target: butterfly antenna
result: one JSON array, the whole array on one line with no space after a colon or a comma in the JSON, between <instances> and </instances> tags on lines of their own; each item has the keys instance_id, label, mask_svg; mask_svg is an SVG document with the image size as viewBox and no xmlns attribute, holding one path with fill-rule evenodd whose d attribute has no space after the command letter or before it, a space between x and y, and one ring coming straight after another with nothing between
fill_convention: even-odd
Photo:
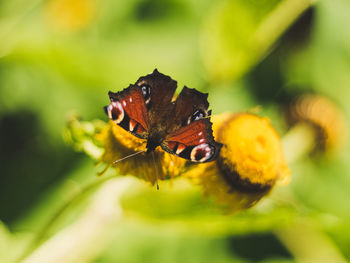
<instances>
[{"instance_id":1,"label":"butterfly antenna","mask_svg":"<svg viewBox=\"0 0 350 263\"><path fill-rule=\"evenodd\" d=\"M156 181L157 186L157 190L159 190L158 177L158 171L155 159L155 155L153 151L152 153L152 156L155 169Z\"/></svg>"},{"instance_id":2,"label":"butterfly antenna","mask_svg":"<svg viewBox=\"0 0 350 263\"><path fill-rule=\"evenodd\" d=\"M141 153L146 152L146 150L142 150L142 151L137 152L129 155L120 159L117 160L113 162L115 164L128 158L132 157Z\"/></svg>"}]
</instances>

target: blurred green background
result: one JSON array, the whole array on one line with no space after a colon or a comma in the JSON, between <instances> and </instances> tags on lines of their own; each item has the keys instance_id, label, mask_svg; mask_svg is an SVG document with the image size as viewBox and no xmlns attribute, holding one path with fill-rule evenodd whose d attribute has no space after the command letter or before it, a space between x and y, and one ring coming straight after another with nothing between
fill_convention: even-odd
<instances>
[{"instance_id":1,"label":"blurred green background","mask_svg":"<svg viewBox=\"0 0 350 263\"><path fill-rule=\"evenodd\" d=\"M155 68L178 81L178 87L186 86L207 92L213 113L246 111L260 105L259 115L268 116L281 137L288 131L282 110L290 99L300 94L308 92L325 95L336 104L348 121L350 114L350 2L346 0L322 0L318 1L296 0L233 0L229 1L159 0L132 0L128 1L96 0L13 0L0 2L0 221L0 262L10 262L23 251L42 226L62 203L86 182L96 179L96 169L92 160L63 141L62 134L69 114L77 113L85 120L101 119L107 121L102 109L108 102L107 92L121 90ZM160 202L153 195L155 209L169 206L165 218L177 218L180 225L183 217L190 218L194 213L201 222L212 220L211 231L177 231L176 225L160 226L156 222L126 221L109 230L114 236L90 262L296 262L298 255L289 249L277 231L278 226L301 221L312 225L334 254L344 261L350 261L350 160L349 143L345 144L330 157L305 157L290 165L292 180L288 186L275 188L273 193L252 209L232 216L224 215L215 210L215 217L211 218L204 205L196 210L173 206L171 197L159 195ZM82 201L77 207L70 210L60 224L47 235L48 237L79 216L84 206ZM145 204L139 217L162 217L161 211L148 213ZM298 243L307 232L296 230L288 237ZM316 242L309 244L311 250L324 249Z\"/></svg>"}]
</instances>

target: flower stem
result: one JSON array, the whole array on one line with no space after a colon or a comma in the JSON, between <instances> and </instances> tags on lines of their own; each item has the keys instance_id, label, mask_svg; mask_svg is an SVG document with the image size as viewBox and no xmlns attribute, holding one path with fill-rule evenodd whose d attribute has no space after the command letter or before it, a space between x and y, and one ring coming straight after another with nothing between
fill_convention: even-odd
<instances>
[{"instance_id":1,"label":"flower stem","mask_svg":"<svg viewBox=\"0 0 350 263\"><path fill-rule=\"evenodd\" d=\"M287 134L283 137L282 142L286 158L288 164L291 164L308 154L314 149L316 141L316 132L314 128L310 125L306 123L298 123L289 130Z\"/></svg>"},{"instance_id":2,"label":"flower stem","mask_svg":"<svg viewBox=\"0 0 350 263\"><path fill-rule=\"evenodd\" d=\"M290 226L274 230L275 235L290 252L298 262L347 262L342 254L331 239L310 220L302 221L299 220ZM311 153L315 149L316 143L316 130L310 124L304 123L298 123L289 130L282 140L287 161L290 165L303 157Z\"/></svg>"},{"instance_id":3,"label":"flower stem","mask_svg":"<svg viewBox=\"0 0 350 263\"><path fill-rule=\"evenodd\" d=\"M275 234L286 247L293 255L297 262L347 262L347 261L333 242L329 237L312 224L303 222L296 222L295 224L287 228L279 229L275 231Z\"/></svg>"},{"instance_id":4,"label":"flower stem","mask_svg":"<svg viewBox=\"0 0 350 263\"><path fill-rule=\"evenodd\" d=\"M307 10L315 4L319 0L284 0L279 3L263 20L259 25L249 40L243 56L246 61L241 65L244 65L238 73L233 73L233 78L237 79L245 72L265 58L273 49L276 44L276 42L289 27Z\"/></svg>"},{"instance_id":5,"label":"flower stem","mask_svg":"<svg viewBox=\"0 0 350 263\"><path fill-rule=\"evenodd\" d=\"M99 255L112 236L110 234L110 228L123 217L123 211L120 202L121 197L124 193L134 181L129 177L113 177L115 178L102 185L94 196L91 203L80 217L75 222L61 230L53 236L27 257L23 261L23 263L42 263L46 262L57 263L63 262L67 263L74 262L89 262Z\"/></svg>"},{"instance_id":6,"label":"flower stem","mask_svg":"<svg viewBox=\"0 0 350 263\"><path fill-rule=\"evenodd\" d=\"M47 223L43 225L32 240L24 251L19 257L16 262L20 262L32 252L37 246L41 244L41 243L50 231L53 226L64 213L67 209L79 200L85 195L102 184L111 179L117 177L114 175L109 175L111 176L106 176L93 181L82 187L80 191L71 196L68 200L60 206L52 216L48 219Z\"/></svg>"},{"instance_id":7,"label":"flower stem","mask_svg":"<svg viewBox=\"0 0 350 263\"><path fill-rule=\"evenodd\" d=\"M252 37L251 42L250 40L251 45L250 49L255 51L255 56L259 58L260 57L264 56L271 46L289 27L296 19L315 3L319 0L284 0L269 14L259 26Z\"/></svg>"}]
</instances>

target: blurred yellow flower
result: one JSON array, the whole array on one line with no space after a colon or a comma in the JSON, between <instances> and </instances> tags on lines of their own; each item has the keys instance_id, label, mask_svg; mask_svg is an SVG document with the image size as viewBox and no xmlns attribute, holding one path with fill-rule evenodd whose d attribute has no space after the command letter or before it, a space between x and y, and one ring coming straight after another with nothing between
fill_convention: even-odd
<instances>
[{"instance_id":1,"label":"blurred yellow flower","mask_svg":"<svg viewBox=\"0 0 350 263\"><path fill-rule=\"evenodd\" d=\"M289 106L287 110L287 120L290 125L295 125L298 123L305 123L310 125L314 130L316 135L315 142L315 150L320 150L330 152L343 144L345 137L346 131L345 119L342 113L336 105L326 97L314 94L306 94L299 97L293 102Z\"/></svg>"},{"instance_id":2,"label":"blurred yellow flower","mask_svg":"<svg viewBox=\"0 0 350 263\"><path fill-rule=\"evenodd\" d=\"M215 161L201 164L192 163L164 151L159 148L154 151L154 161L151 154L141 153L113 165L114 161L146 149L146 141L136 137L111 121L103 126L99 124L97 129L92 130L87 123L81 123L76 120L72 122L67 132L69 138L75 138L74 145L88 153L91 147L86 147L86 141L90 134L94 132L92 143L101 149L102 154L97 158L102 162L106 163L109 168L112 164L121 175L132 175L154 184L157 176L161 180L172 178L183 175L202 188L205 195L213 197L217 203L233 212L251 207L270 191L277 181L282 182L288 182L290 176L285 160L280 139L267 118L262 118L250 113L234 114L229 113L213 116L213 131L216 140L224 144L221 150L219 158ZM91 156L98 156L98 151L93 151Z\"/></svg>"},{"instance_id":3,"label":"blurred yellow flower","mask_svg":"<svg viewBox=\"0 0 350 263\"><path fill-rule=\"evenodd\" d=\"M213 118L214 123L213 128L216 139L224 145L217 161L205 164L193 166L190 169L185 175L191 178L198 184L202 186L205 194L214 198L217 203L222 205L230 210L231 212L247 208L252 206L271 190L271 189L277 181L288 182L290 174L286 164L279 136L270 124L268 119L247 113L240 114L222 114Z\"/></svg>"},{"instance_id":4,"label":"blurred yellow flower","mask_svg":"<svg viewBox=\"0 0 350 263\"><path fill-rule=\"evenodd\" d=\"M52 0L48 2L46 10L46 15L50 23L55 27L61 30L66 31L77 31L82 29L86 27L92 20L96 12L96 0Z\"/></svg>"},{"instance_id":5,"label":"blurred yellow flower","mask_svg":"<svg viewBox=\"0 0 350 263\"><path fill-rule=\"evenodd\" d=\"M158 175L158 179L162 180L175 177L181 174L187 162L186 160L172 155L158 148L151 154L142 153L117 163L115 166L119 173L125 175L133 175L142 179L151 182L153 185L156 181L156 172ZM102 161L108 164L113 164L113 162L136 152L141 151L146 149L146 141L136 137L111 121L109 123L101 133L96 136L102 143L104 148L104 152L101 158ZM154 154L155 166L153 159L152 154Z\"/></svg>"}]
</instances>

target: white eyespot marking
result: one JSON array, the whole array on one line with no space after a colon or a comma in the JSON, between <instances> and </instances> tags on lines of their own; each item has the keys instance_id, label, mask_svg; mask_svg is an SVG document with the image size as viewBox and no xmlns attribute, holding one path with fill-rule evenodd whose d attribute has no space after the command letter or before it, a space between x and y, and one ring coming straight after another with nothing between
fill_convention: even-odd
<instances>
[{"instance_id":1,"label":"white eyespot marking","mask_svg":"<svg viewBox=\"0 0 350 263\"><path fill-rule=\"evenodd\" d=\"M205 142L205 139L203 138L199 140L199 143L201 143Z\"/></svg>"},{"instance_id":2,"label":"white eyespot marking","mask_svg":"<svg viewBox=\"0 0 350 263\"><path fill-rule=\"evenodd\" d=\"M132 103L132 97L129 98L130 103Z\"/></svg>"},{"instance_id":3,"label":"white eyespot marking","mask_svg":"<svg viewBox=\"0 0 350 263\"><path fill-rule=\"evenodd\" d=\"M112 112L113 106L111 103L109 106L108 104L107 111L107 112L109 119L112 119Z\"/></svg>"},{"instance_id":4,"label":"white eyespot marking","mask_svg":"<svg viewBox=\"0 0 350 263\"><path fill-rule=\"evenodd\" d=\"M114 122L118 124L122 122L124 118L124 110L120 102L118 101L114 101L116 102L113 102L109 105L107 111L108 109L108 114L109 118L113 120Z\"/></svg>"},{"instance_id":5,"label":"white eyespot marking","mask_svg":"<svg viewBox=\"0 0 350 263\"><path fill-rule=\"evenodd\" d=\"M132 131L130 132L134 131L135 127L136 127L137 123L135 120L131 119L130 118L129 127L129 131Z\"/></svg>"},{"instance_id":6,"label":"white eyespot marking","mask_svg":"<svg viewBox=\"0 0 350 263\"><path fill-rule=\"evenodd\" d=\"M185 151L186 147L184 144L179 144L177 148L176 153L178 156L184 149Z\"/></svg>"},{"instance_id":7,"label":"white eyespot marking","mask_svg":"<svg viewBox=\"0 0 350 263\"><path fill-rule=\"evenodd\" d=\"M202 131L198 133L198 136L200 136L204 133Z\"/></svg>"},{"instance_id":8,"label":"white eyespot marking","mask_svg":"<svg viewBox=\"0 0 350 263\"><path fill-rule=\"evenodd\" d=\"M190 155L191 161L196 162L204 162L211 158L212 157L214 153L214 149L209 145L205 143L203 143L193 148Z\"/></svg>"},{"instance_id":9,"label":"white eyespot marking","mask_svg":"<svg viewBox=\"0 0 350 263\"><path fill-rule=\"evenodd\" d=\"M141 85L140 86L141 92L145 100L145 104L148 105L150 103L151 99L151 87L148 85L144 83Z\"/></svg>"},{"instance_id":10,"label":"white eyespot marking","mask_svg":"<svg viewBox=\"0 0 350 263\"><path fill-rule=\"evenodd\" d=\"M193 122L199 120L208 116L208 112L205 110L196 110L192 115L188 117L187 121L187 125L188 125Z\"/></svg>"},{"instance_id":11,"label":"white eyespot marking","mask_svg":"<svg viewBox=\"0 0 350 263\"><path fill-rule=\"evenodd\" d=\"M122 101L124 108L126 105L126 101L124 100Z\"/></svg>"}]
</instances>

